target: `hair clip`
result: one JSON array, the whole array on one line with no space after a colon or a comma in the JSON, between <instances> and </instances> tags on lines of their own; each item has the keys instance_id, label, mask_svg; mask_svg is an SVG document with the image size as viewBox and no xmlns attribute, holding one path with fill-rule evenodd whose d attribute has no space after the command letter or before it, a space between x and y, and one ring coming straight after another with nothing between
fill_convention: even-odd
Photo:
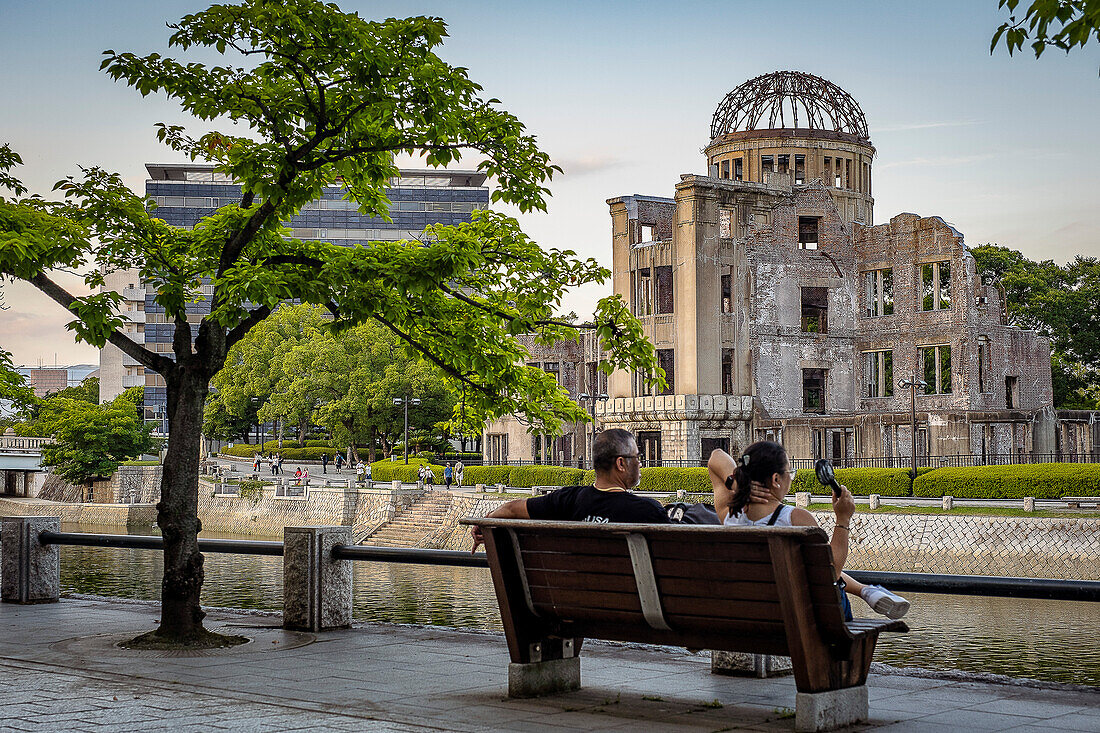
<instances>
[{"instance_id":1,"label":"hair clip","mask_svg":"<svg viewBox=\"0 0 1100 733\"><path fill-rule=\"evenodd\" d=\"M748 466L750 461L750 455L746 453L742 456L740 461L742 466Z\"/></svg>"}]
</instances>

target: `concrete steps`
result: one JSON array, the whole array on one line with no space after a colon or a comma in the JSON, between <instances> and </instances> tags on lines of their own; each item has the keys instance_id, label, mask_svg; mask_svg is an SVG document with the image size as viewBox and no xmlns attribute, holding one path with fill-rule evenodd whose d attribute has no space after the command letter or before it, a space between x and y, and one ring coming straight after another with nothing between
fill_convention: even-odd
<instances>
[{"instance_id":1,"label":"concrete steps","mask_svg":"<svg viewBox=\"0 0 1100 733\"><path fill-rule=\"evenodd\" d=\"M419 547L424 540L442 527L443 523L451 508L452 498L449 492L437 490L427 493L365 539L363 544L391 547Z\"/></svg>"}]
</instances>

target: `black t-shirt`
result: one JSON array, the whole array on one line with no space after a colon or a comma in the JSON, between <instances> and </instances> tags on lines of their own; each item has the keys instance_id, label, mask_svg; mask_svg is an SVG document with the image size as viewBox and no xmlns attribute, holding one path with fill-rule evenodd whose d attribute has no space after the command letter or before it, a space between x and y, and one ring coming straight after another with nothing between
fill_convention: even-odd
<instances>
[{"instance_id":1,"label":"black t-shirt","mask_svg":"<svg viewBox=\"0 0 1100 733\"><path fill-rule=\"evenodd\" d=\"M528 499L525 504L531 519L570 521L581 521L599 523L670 523L662 506L653 499L639 496L627 491L602 491L590 486L570 486L558 489L549 494Z\"/></svg>"}]
</instances>

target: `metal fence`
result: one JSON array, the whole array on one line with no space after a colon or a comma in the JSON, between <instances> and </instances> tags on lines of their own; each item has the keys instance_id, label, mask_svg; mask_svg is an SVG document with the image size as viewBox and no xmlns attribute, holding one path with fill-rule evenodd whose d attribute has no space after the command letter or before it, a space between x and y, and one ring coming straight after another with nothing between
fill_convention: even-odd
<instances>
[{"instance_id":1,"label":"metal fence","mask_svg":"<svg viewBox=\"0 0 1100 733\"><path fill-rule=\"evenodd\" d=\"M917 456L916 466L931 468L1034 464L1049 463L1100 463L1100 451L1085 453L1013 453L1000 455L960 454L936 456ZM913 460L909 456L830 458L835 467L912 468ZM462 461L465 467L486 465L501 466L528 466L539 465L581 468L590 468L589 462L583 456L567 461L543 460L499 460L471 459ZM645 459L641 462L643 467L700 467L708 465L706 459ZM815 458L791 458L792 468L812 469ZM438 455L431 460L436 463L455 462L454 458Z\"/></svg>"},{"instance_id":2,"label":"metal fence","mask_svg":"<svg viewBox=\"0 0 1100 733\"><path fill-rule=\"evenodd\" d=\"M885 584L896 590L948 594L1100 602L1100 581L1046 579L1042 578L999 577L865 571L848 571L852 577L863 583ZM351 545L338 545L333 548L333 557L346 560L489 568L486 555L460 551L398 548ZM39 542L47 544L118 548L163 549L163 538L158 536L113 535L45 531L39 534ZM283 542L200 538L197 543L201 552L280 556L284 554Z\"/></svg>"}]
</instances>

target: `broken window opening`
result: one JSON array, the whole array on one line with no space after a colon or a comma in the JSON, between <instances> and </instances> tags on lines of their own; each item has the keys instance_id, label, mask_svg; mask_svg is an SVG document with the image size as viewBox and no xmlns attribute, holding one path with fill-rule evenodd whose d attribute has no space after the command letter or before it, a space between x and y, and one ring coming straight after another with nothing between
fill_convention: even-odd
<instances>
[{"instance_id":1,"label":"broken window opening","mask_svg":"<svg viewBox=\"0 0 1100 733\"><path fill-rule=\"evenodd\" d=\"M801 292L801 330L805 333L826 333L828 318L828 288L822 287L802 287Z\"/></svg>"},{"instance_id":2,"label":"broken window opening","mask_svg":"<svg viewBox=\"0 0 1100 733\"><path fill-rule=\"evenodd\" d=\"M649 268L641 268L637 270L636 284L635 315L640 316L647 316L653 314L653 285L651 276L651 272Z\"/></svg>"},{"instance_id":3,"label":"broken window opening","mask_svg":"<svg viewBox=\"0 0 1100 733\"><path fill-rule=\"evenodd\" d=\"M842 173L842 159L838 157L835 161L834 182L834 187L839 188L843 188Z\"/></svg>"},{"instance_id":4,"label":"broken window opening","mask_svg":"<svg viewBox=\"0 0 1100 733\"><path fill-rule=\"evenodd\" d=\"M892 269L883 269L864 272L864 313L866 317L875 317L893 314Z\"/></svg>"},{"instance_id":5,"label":"broken window opening","mask_svg":"<svg viewBox=\"0 0 1100 733\"><path fill-rule=\"evenodd\" d=\"M720 178L725 179L730 179L730 162L727 158L726 160L721 161L720 168Z\"/></svg>"},{"instance_id":6,"label":"broken window opening","mask_svg":"<svg viewBox=\"0 0 1100 733\"><path fill-rule=\"evenodd\" d=\"M805 183L805 155L796 154L794 157L794 183L800 185Z\"/></svg>"},{"instance_id":7,"label":"broken window opening","mask_svg":"<svg viewBox=\"0 0 1100 733\"><path fill-rule=\"evenodd\" d=\"M670 395L675 393L675 366L674 349L657 349L656 352L659 368L665 372L666 386L659 394L664 395Z\"/></svg>"},{"instance_id":8,"label":"broken window opening","mask_svg":"<svg viewBox=\"0 0 1100 733\"><path fill-rule=\"evenodd\" d=\"M987 336L978 336L978 389L979 393L983 393L987 392L987 383L988 379L987 366L987 361L989 358L989 340Z\"/></svg>"},{"instance_id":9,"label":"broken window opening","mask_svg":"<svg viewBox=\"0 0 1100 733\"><path fill-rule=\"evenodd\" d=\"M823 369L803 369L803 411L807 413L825 413L825 393L827 370Z\"/></svg>"},{"instance_id":10,"label":"broken window opening","mask_svg":"<svg viewBox=\"0 0 1100 733\"><path fill-rule=\"evenodd\" d=\"M657 314L669 314L673 312L674 295L673 290L673 277L671 265L656 266L657 308Z\"/></svg>"},{"instance_id":11,"label":"broken window opening","mask_svg":"<svg viewBox=\"0 0 1100 733\"><path fill-rule=\"evenodd\" d=\"M775 158L771 155L761 155L761 169L762 173L767 172L774 172L774 167L773 162ZM762 180L763 182L763 175Z\"/></svg>"},{"instance_id":12,"label":"broken window opening","mask_svg":"<svg viewBox=\"0 0 1100 733\"><path fill-rule=\"evenodd\" d=\"M641 242L649 242L656 241L657 237L656 225L642 224L641 227Z\"/></svg>"},{"instance_id":13,"label":"broken window opening","mask_svg":"<svg viewBox=\"0 0 1100 733\"><path fill-rule=\"evenodd\" d=\"M886 397L892 396L893 392L892 357L892 350L864 352L864 372L866 384L865 396L869 398Z\"/></svg>"},{"instance_id":14,"label":"broken window opening","mask_svg":"<svg viewBox=\"0 0 1100 733\"><path fill-rule=\"evenodd\" d=\"M825 183L825 185L829 185L832 180L832 158L829 156L825 156L823 160L823 168L822 179Z\"/></svg>"},{"instance_id":15,"label":"broken window opening","mask_svg":"<svg viewBox=\"0 0 1100 733\"><path fill-rule=\"evenodd\" d=\"M729 209L719 209L719 234L720 238L733 238L733 222L734 212Z\"/></svg>"},{"instance_id":16,"label":"broken window opening","mask_svg":"<svg viewBox=\"0 0 1100 733\"><path fill-rule=\"evenodd\" d=\"M779 154L777 157L777 172L782 173L788 173L790 168L789 162L791 157L787 154Z\"/></svg>"},{"instance_id":17,"label":"broken window opening","mask_svg":"<svg viewBox=\"0 0 1100 733\"><path fill-rule=\"evenodd\" d=\"M551 375L560 386L561 383L561 376L558 362L545 362L542 369Z\"/></svg>"},{"instance_id":18,"label":"broken window opening","mask_svg":"<svg viewBox=\"0 0 1100 733\"><path fill-rule=\"evenodd\" d=\"M721 296L721 313L730 313L733 311L732 302L732 278L730 274L725 274L720 276Z\"/></svg>"},{"instance_id":19,"label":"broken window opening","mask_svg":"<svg viewBox=\"0 0 1100 733\"><path fill-rule=\"evenodd\" d=\"M937 262L920 264L921 276L921 311L929 311L950 309L952 300L951 295L951 270L950 261Z\"/></svg>"},{"instance_id":20,"label":"broken window opening","mask_svg":"<svg viewBox=\"0 0 1100 733\"><path fill-rule=\"evenodd\" d=\"M733 176L734 180L739 181L743 180L743 158L736 158L733 162Z\"/></svg>"},{"instance_id":21,"label":"broken window opening","mask_svg":"<svg viewBox=\"0 0 1100 733\"><path fill-rule=\"evenodd\" d=\"M851 159L845 159L845 188L850 189L852 188L851 167Z\"/></svg>"},{"instance_id":22,"label":"broken window opening","mask_svg":"<svg viewBox=\"0 0 1100 733\"><path fill-rule=\"evenodd\" d=\"M1018 380L1018 376L1005 376L1006 398L1006 409L1019 409Z\"/></svg>"},{"instance_id":23,"label":"broken window opening","mask_svg":"<svg viewBox=\"0 0 1100 733\"><path fill-rule=\"evenodd\" d=\"M919 347L920 363L923 367L923 380L926 384L924 394L952 394L951 346L948 345Z\"/></svg>"},{"instance_id":24,"label":"broken window opening","mask_svg":"<svg viewBox=\"0 0 1100 733\"><path fill-rule=\"evenodd\" d=\"M734 349L730 348L723 348L721 356L722 388L722 393L728 395L736 393L735 386L734 353Z\"/></svg>"},{"instance_id":25,"label":"broken window opening","mask_svg":"<svg viewBox=\"0 0 1100 733\"><path fill-rule=\"evenodd\" d=\"M815 250L818 246L819 236L819 225L820 217L806 217L800 216L798 220L799 226L799 249Z\"/></svg>"}]
</instances>

